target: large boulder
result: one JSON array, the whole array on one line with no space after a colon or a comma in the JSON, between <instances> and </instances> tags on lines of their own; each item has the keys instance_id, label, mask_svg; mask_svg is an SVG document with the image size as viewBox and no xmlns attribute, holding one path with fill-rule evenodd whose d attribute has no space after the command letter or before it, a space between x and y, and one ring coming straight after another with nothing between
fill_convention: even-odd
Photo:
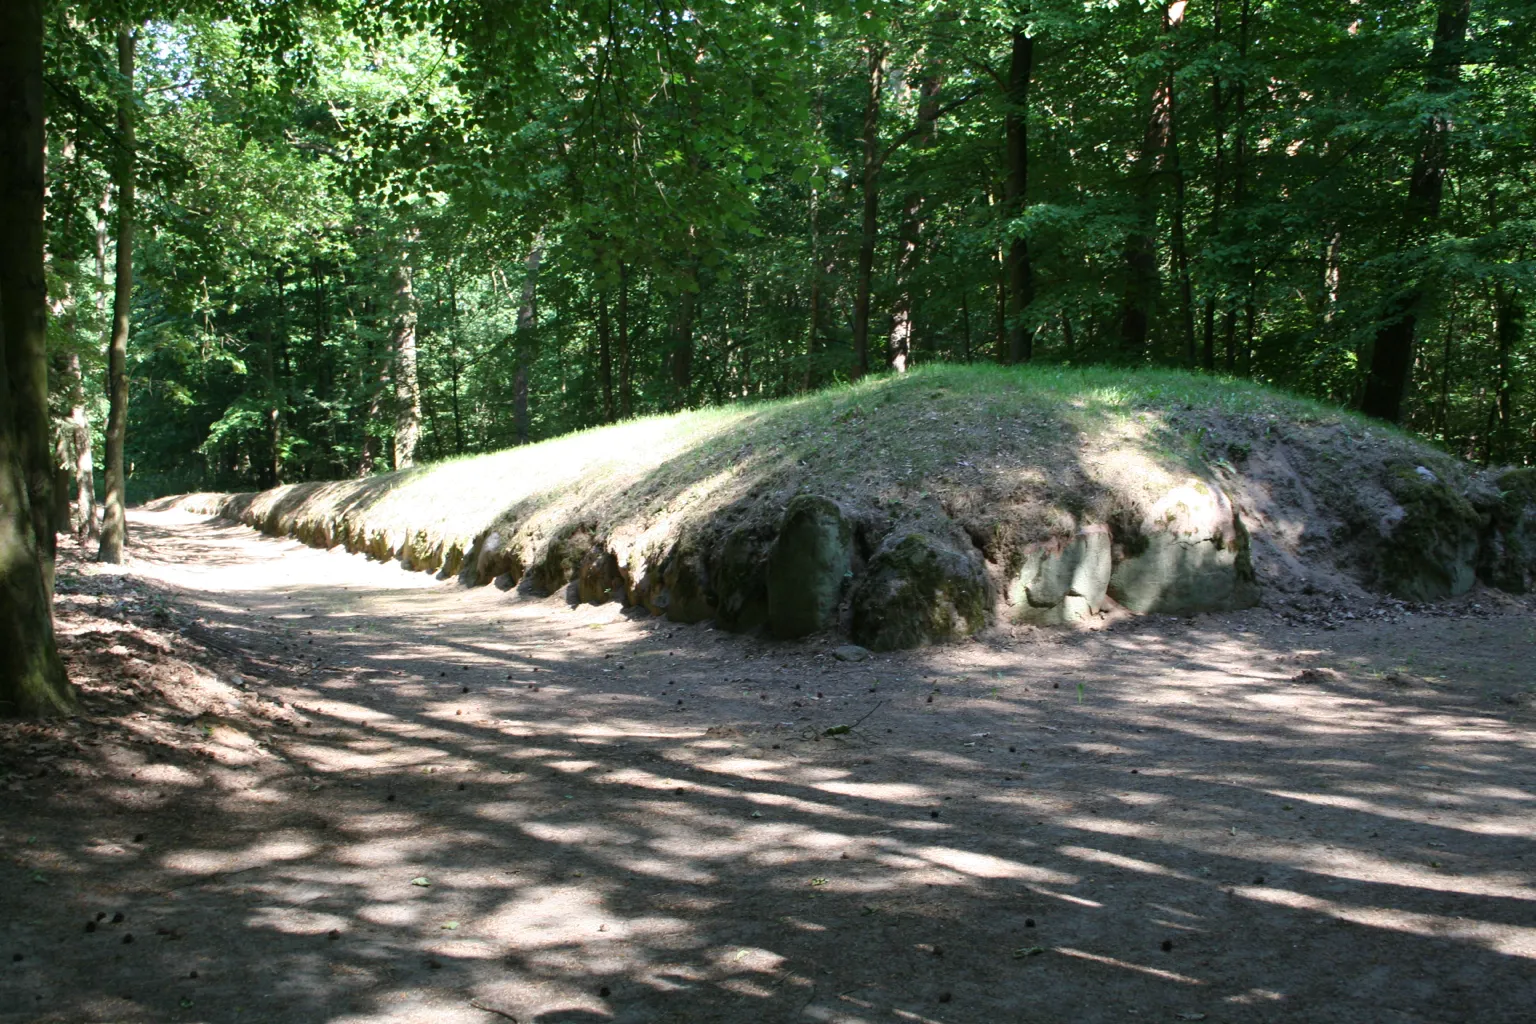
<instances>
[{"instance_id":1,"label":"large boulder","mask_svg":"<svg viewBox=\"0 0 1536 1024\"><path fill-rule=\"evenodd\" d=\"M751 527L737 527L728 534L715 553L712 576L716 593L716 621L723 628L734 631L750 631L764 624L768 617L768 594L766 565L772 541Z\"/></svg>"},{"instance_id":2,"label":"large boulder","mask_svg":"<svg viewBox=\"0 0 1536 1024\"><path fill-rule=\"evenodd\" d=\"M662 550L646 552L636 573L636 578L628 590L627 604L643 606L653 614L662 615L675 622L692 623L707 620L715 615L716 605L700 537L695 534L686 534Z\"/></svg>"},{"instance_id":3,"label":"large boulder","mask_svg":"<svg viewBox=\"0 0 1536 1024\"><path fill-rule=\"evenodd\" d=\"M578 601L592 604L601 604L618 597L622 602L626 593L626 579L617 556L603 544L594 544L580 561L576 577Z\"/></svg>"},{"instance_id":4,"label":"large boulder","mask_svg":"<svg viewBox=\"0 0 1536 1024\"><path fill-rule=\"evenodd\" d=\"M771 634L780 639L794 639L835 625L845 579L850 578L853 552L853 530L839 506L829 498L813 495L798 495L788 505L766 562L767 623Z\"/></svg>"},{"instance_id":5,"label":"large boulder","mask_svg":"<svg viewBox=\"0 0 1536 1024\"><path fill-rule=\"evenodd\" d=\"M1017 621L1041 624L1062 624L1080 622L1099 612L1105 600L1112 572L1112 539L1107 525L1091 525L1083 528L1074 536L1032 545L1025 550L1020 570L1011 583L1008 596Z\"/></svg>"},{"instance_id":6,"label":"large boulder","mask_svg":"<svg viewBox=\"0 0 1536 1024\"><path fill-rule=\"evenodd\" d=\"M459 580L467 585L483 586L505 575L509 584L517 583L525 570L520 550L510 534L497 529L492 529L477 537L468 554L464 558Z\"/></svg>"},{"instance_id":7,"label":"large boulder","mask_svg":"<svg viewBox=\"0 0 1536 1024\"><path fill-rule=\"evenodd\" d=\"M1107 588L1109 596L1132 612L1178 614L1241 609L1255 605L1259 597L1251 562L1248 535L1229 498L1221 489L1204 480L1190 479L1165 492L1138 521L1128 522L1117 537L1117 560Z\"/></svg>"},{"instance_id":8,"label":"large boulder","mask_svg":"<svg viewBox=\"0 0 1536 1024\"><path fill-rule=\"evenodd\" d=\"M989 602L987 582L981 560L972 547L952 537L940 537L924 532L897 531L886 538L876 551L852 595L851 636L856 642L878 652L955 639L978 631L985 626Z\"/></svg>"},{"instance_id":9,"label":"large boulder","mask_svg":"<svg viewBox=\"0 0 1536 1024\"><path fill-rule=\"evenodd\" d=\"M1476 506L1486 519L1478 557L1477 575L1488 584L1511 593L1527 593L1536 585L1536 469L1523 468L1502 471L1491 479L1492 489Z\"/></svg>"},{"instance_id":10,"label":"large boulder","mask_svg":"<svg viewBox=\"0 0 1536 1024\"><path fill-rule=\"evenodd\" d=\"M1432 601L1464 593L1474 585L1482 518L1469 500L1427 467L1396 462L1388 467L1385 483L1395 502L1380 518L1376 525L1379 536L1375 560L1378 585L1393 596L1412 601Z\"/></svg>"}]
</instances>

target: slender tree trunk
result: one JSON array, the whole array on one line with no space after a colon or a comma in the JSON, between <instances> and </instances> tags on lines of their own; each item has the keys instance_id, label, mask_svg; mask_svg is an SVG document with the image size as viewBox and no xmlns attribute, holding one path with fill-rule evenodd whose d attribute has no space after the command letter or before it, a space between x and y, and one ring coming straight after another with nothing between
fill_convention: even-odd
<instances>
[{"instance_id":1,"label":"slender tree trunk","mask_svg":"<svg viewBox=\"0 0 1536 1024\"><path fill-rule=\"evenodd\" d=\"M1127 238L1123 252L1126 269L1126 282L1120 312L1120 345L1122 358L1129 362L1140 362L1145 356L1150 330L1151 316L1159 290L1154 232L1156 227L1156 197L1159 177L1166 161L1172 118L1172 69L1164 67L1154 87L1142 142L1132 174L1132 195L1135 226ZM1161 10L1163 46L1166 51L1169 36L1182 21L1183 5L1174 6L1164 3Z\"/></svg>"},{"instance_id":2,"label":"slender tree trunk","mask_svg":"<svg viewBox=\"0 0 1536 1024\"><path fill-rule=\"evenodd\" d=\"M613 373L612 332L608 299L606 293L597 294L598 317L599 371L603 405L603 423L612 423L615 419L615 402Z\"/></svg>"},{"instance_id":3,"label":"slender tree trunk","mask_svg":"<svg viewBox=\"0 0 1536 1024\"><path fill-rule=\"evenodd\" d=\"M1198 359L1194 326L1194 305L1189 266L1186 230L1186 181L1180 154L1178 109L1175 74L1170 67L1166 80L1167 105L1168 109L1167 160L1174 188L1174 199L1172 215L1172 253L1179 286L1181 329L1186 364L1192 368L1198 366ZM1170 52L1176 51L1177 45L1176 41L1170 43Z\"/></svg>"},{"instance_id":4,"label":"slender tree trunk","mask_svg":"<svg viewBox=\"0 0 1536 1024\"><path fill-rule=\"evenodd\" d=\"M621 264L619 270L619 289L617 305L617 332L619 383L619 405L621 418L627 420L633 416L632 370L629 323L629 265Z\"/></svg>"},{"instance_id":5,"label":"slender tree trunk","mask_svg":"<svg viewBox=\"0 0 1536 1024\"><path fill-rule=\"evenodd\" d=\"M543 251L541 232L534 239L524 264L524 274L516 323L515 346L517 352L514 385L514 415L517 445L529 444L530 432L529 403L529 368L536 351L537 310L535 306L538 273Z\"/></svg>"},{"instance_id":6,"label":"slender tree trunk","mask_svg":"<svg viewBox=\"0 0 1536 1024\"><path fill-rule=\"evenodd\" d=\"M970 312L968 302L968 296L969 288L961 290L961 304L963 339L963 346L962 361L968 363L972 360L972 333Z\"/></svg>"},{"instance_id":7,"label":"slender tree trunk","mask_svg":"<svg viewBox=\"0 0 1536 1024\"><path fill-rule=\"evenodd\" d=\"M1013 29L1005 125L1007 165L1003 210L1005 220L1012 221L1022 215L1027 198L1029 154L1028 141L1028 104L1033 65L1033 40L1021 26ZM1032 357L1034 330L1023 323L1026 311L1034 299L1033 272L1026 239L1016 230L1008 242L1005 275L1007 283L1008 345L1007 361L1014 363L1029 361Z\"/></svg>"},{"instance_id":8,"label":"slender tree trunk","mask_svg":"<svg viewBox=\"0 0 1536 1024\"><path fill-rule=\"evenodd\" d=\"M1213 147L1210 224L1208 234L1213 243L1219 244L1221 240L1223 203L1225 182L1225 114L1226 94L1222 87L1221 71L1219 66L1212 71L1211 88ZM1203 365L1207 372L1214 372L1216 364L1215 325L1216 297L1214 283L1207 283L1208 292L1203 305ZM1212 0L1213 38L1217 45L1221 44L1222 26L1222 0Z\"/></svg>"},{"instance_id":9,"label":"slender tree trunk","mask_svg":"<svg viewBox=\"0 0 1536 1024\"><path fill-rule=\"evenodd\" d=\"M117 32L120 81L117 114L117 170L118 216L112 333L108 353L108 383L109 407L105 443L105 497L99 561L121 564L127 542L124 454L128 398L126 354L129 333L133 277L132 256L135 208L135 149L133 111L133 77L136 34L126 25Z\"/></svg>"},{"instance_id":10,"label":"slender tree trunk","mask_svg":"<svg viewBox=\"0 0 1536 1024\"><path fill-rule=\"evenodd\" d=\"M684 271L684 287L679 300L679 314L671 361L672 377L677 396L678 408L686 408L691 403L693 388L694 337L700 286L699 263L697 257L691 257Z\"/></svg>"},{"instance_id":11,"label":"slender tree trunk","mask_svg":"<svg viewBox=\"0 0 1536 1024\"><path fill-rule=\"evenodd\" d=\"M1246 82L1240 79L1233 90L1234 128L1232 145L1233 159L1233 184L1232 211L1239 216L1244 212L1247 194L1247 115ZM1239 366L1236 332L1236 309L1228 307L1224 323L1227 373L1236 376ZM1254 270L1252 256L1244 256L1239 269L1240 281L1248 324L1253 320L1251 308ZM1240 4L1237 47L1240 61L1246 62L1252 0L1243 0ZM1251 329L1248 346L1251 351Z\"/></svg>"},{"instance_id":12,"label":"slender tree trunk","mask_svg":"<svg viewBox=\"0 0 1536 1024\"><path fill-rule=\"evenodd\" d=\"M861 183L862 209L860 241L858 251L854 303L853 332L855 359L854 377L860 377L870 372L869 343L873 265L878 236L878 216L880 159L878 136L879 119L885 74L885 51L883 46L870 43L867 47L868 61L866 100L863 118L863 166Z\"/></svg>"},{"instance_id":13,"label":"slender tree trunk","mask_svg":"<svg viewBox=\"0 0 1536 1024\"><path fill-rule=\"evenodd\" d=\"M1511 461L1513 457L1514 427L1514 353L1523 339L1525 311L1517 290L1498 281L1495 286L1494 299L1495 322L1494 327L1497 354L1495 399L1496 423L1490 447L1490 461Z\"/></svg>"},{"instance_id":14,"label":"slender tree trunk","mask_svg":"<svg viewBox=\"0 0 1536 1024\"><path fill-rule=\"evenodd\" d=\"M12 0L0 6L0 231L0 388L0 548L0 716L30 716L69 712L76 701L57 652L51 613L50 556L41 543L29 489L28 450L39 433L47 456L46 363L42 362L47 310L44 271L43 13L41 0ZM39 365L43 374L41 408L19 396L35 387ZM29 377L19 383L10 373L18 365Z\"/></svg>"},{"instance_id":15,"label":"slender tree trunk","mask_svg":"<svg viewBox=\"0 0 1536 1024\"><path fill-rule=\"evenodd\" d=\"M1362 403L1362 412L1390 422L1400 422L1412 372L1417 317L1428 286L1424 280L1412 280L1391 298L1376 334ZM1403 247L1416 243L1438 218L1448 157L1449 117L1437 113L1424 124L1420 137L1420 149L1412 169L1403 221ZM1442 96L1453 91L1460 82L1460 51L1465 39L1470 12L1470 0L1440 0L1426 79L1426 93Z\"/></svg>"},{"instance_id":16,"label":"slender tree trunk","mask_svg":"<svg viewBox=\"0 0 1536 1024\"><path fill-rule=\"evenodd\" d=\"M887 362L899 372L904 372L911 363L913 344L913 274L919 262L919 251L925 222L923 193L913 189L904 198L902 220L898 231L892 323L887 348ZM938 108L937 98L942 83L937 73L927 76L919 86L920 94L913 144L919 150L931 147Z\"/></svg>"},{"instance_id":17,"label":"slender tree trunk","mask_svg":"<svg viewBox=\"0 0 1536 1024\"><path fill-rule=\"evenodd\" d=\"M70 426L77 498L78 536L82 541L93 540L99 536L95 512L93 449L92 434L86 411L82 369L79 353L71 351L67 357L67 373L70 389Z\"/></svg>"},{"instance_id":18,"label":"slender tree trunk","mask_svg":"<svg viewBox=\"0 0 1536 1024\"><path fill-rule=\"evenodd\" d=\"M395 402L395 429L393 467L396 471L413 466L421 433L422 415L422 398L417 366L417 338L418 310L414 287L411 247L419 233L413 229L407 235L393 270L393 319L391 339L392 359L392 374Z\"/></svg>"}]
</instances>

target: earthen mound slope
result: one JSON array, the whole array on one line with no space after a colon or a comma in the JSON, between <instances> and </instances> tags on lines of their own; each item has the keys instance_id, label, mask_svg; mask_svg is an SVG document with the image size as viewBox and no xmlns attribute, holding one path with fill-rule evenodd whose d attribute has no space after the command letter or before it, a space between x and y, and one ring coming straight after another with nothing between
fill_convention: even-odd
<instances>
[{"instance_id":1,"label":"earthen mound slope","mask_svg":"<svg viewBox=\"0 0 1536 1024\"><path fill-rule=\"evenodd\" d=\"M1481 471L1408 435L1346 412L1254 385L1174 372L937 366L787 400L642 419L492 454L461 458L367 479L290 485L259 493L189 495L163 501L325 547L336 546L473 586L494 585L589 602L619 601L682 622L703 621L787 639L833 629L874 650L908 647L964 637L994 622L1092 623L1107 615L1223 611L1252 606L1267 591L1316 587L1427 602L1461 594L1478 582L1520 594L1536 574L1536 470Z\"/></svg>"}]
</instances>

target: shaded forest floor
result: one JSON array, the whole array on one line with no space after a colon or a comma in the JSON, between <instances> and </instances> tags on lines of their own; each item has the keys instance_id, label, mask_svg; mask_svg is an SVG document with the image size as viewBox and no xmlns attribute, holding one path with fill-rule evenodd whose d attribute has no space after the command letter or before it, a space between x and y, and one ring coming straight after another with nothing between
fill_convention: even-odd
<instances>
[{"instance_id":1,"label":"shaded forest floor","mask_svg":"<svg viewBox=\"0 0 1536 1024\"><path fill-rule=\"evenodd\" d=\"M1527 604L1480 593L1430 611L1386 603L1348 618L1288 606L1193 619L1128 619L1096 633L995 629L974 642L843 663L828 640L778 645L624 612L438 583L427 576L176 512L135 514L133 562L123 571L67 558L60 575L59 626L85 708L72 722L0 728L0 1021L651 1022L1526 1021L1536 1000L1536 616Z\"/></svg>"}]
</instances>

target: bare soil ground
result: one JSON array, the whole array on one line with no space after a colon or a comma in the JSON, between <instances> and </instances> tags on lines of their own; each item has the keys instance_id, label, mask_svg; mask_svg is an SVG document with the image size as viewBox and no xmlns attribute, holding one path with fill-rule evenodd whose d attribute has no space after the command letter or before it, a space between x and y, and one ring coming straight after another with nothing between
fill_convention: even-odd
<instances>
[{"instance_id":1,"label":"bare soil ground","mask_svg":"<svg viewBox=\"0 0 1536 1024\"><path fill-rule=\"evenodd\" d=\"M72 721L0 729L0 1021L413 1022L1091 1022L1096 1021L1527 1022L1536 1017L1536 617L1527 605L1482 594L1430 612L1386 604L1352 619L1291 606L1196 619L1125 619L1100 632L995 631L974 642L847 663L832 657L833 640L775 644L600 608L474 589L177 512L135 514L133 562L122 570L67 560L60 577L59 623L84 710Z\"/></svg>"}]
</instances>

